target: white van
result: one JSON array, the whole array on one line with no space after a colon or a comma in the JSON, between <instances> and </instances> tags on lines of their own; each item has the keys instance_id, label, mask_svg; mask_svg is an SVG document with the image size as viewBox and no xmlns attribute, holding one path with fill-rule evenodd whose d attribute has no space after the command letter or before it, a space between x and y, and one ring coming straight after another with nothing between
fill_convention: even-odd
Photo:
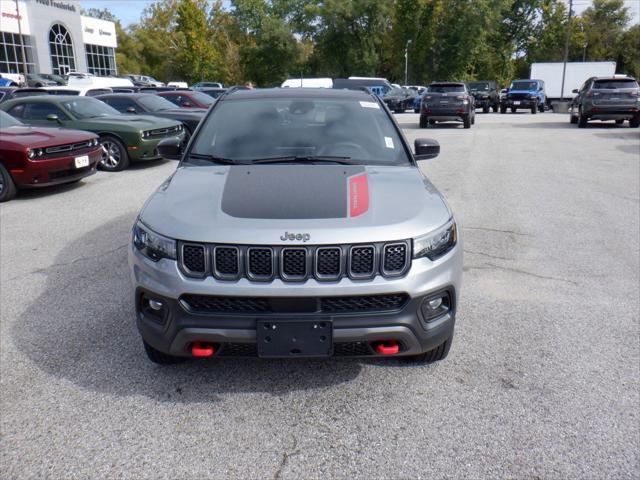
<instances>
[{"instance_id":1,"label":"white van","mask_svg":"<svg viewBox=\"0 0 640 480\"><path fill-rule=\"evenodd\" d=\"M333 80L330 78L291 78L282 83L281 88L333 88Z\"/></svg>"}]
</instances>

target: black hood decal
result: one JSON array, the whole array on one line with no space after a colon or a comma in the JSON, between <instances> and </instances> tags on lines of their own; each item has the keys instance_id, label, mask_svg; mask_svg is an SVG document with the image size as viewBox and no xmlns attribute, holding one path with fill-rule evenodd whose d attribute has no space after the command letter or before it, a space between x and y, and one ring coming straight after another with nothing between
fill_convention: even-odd
<instances>
[{"instance_id":1,"label":"black hood decal","mask_svg":"<svg viewBox=\"0 0 640 480\"><path fill-rule=\"evenodd\" d=\"M253 166L233 166L229 168L224 188L221 205L222 211L231 216L241 218L272 219L308 219L345 218L349 215L348 178L365 172L365 168L360 166L314 165L255 165Z\"/></svg>"}]
</instances>

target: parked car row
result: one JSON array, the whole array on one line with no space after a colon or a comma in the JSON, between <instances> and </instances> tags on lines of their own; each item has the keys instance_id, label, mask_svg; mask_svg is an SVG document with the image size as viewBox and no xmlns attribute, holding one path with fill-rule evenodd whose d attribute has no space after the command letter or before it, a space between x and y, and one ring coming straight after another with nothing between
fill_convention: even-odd
<instances>
[{"instance_id":1,"label":"parked car row","mask_svg":"<svg viewBox=\"0 0 640 480\"><path fill-rule=\"evenodd\" d=\"M75 182L95 172L96 168L112 172L124 170L134 161L161 159L158 148L162 141L177 142L184 148L214 99L204 93L195 91L180 91L178 95L188 99L178 105L170 101L172 91L149 93L115 93L110 89L102 89L93 97L86 92L69 92L70 87L14 88L2 90L3 96L0 100L0 202L12 199L19 188L46 186L61 183Z\"/></svg>"}]
</instances>

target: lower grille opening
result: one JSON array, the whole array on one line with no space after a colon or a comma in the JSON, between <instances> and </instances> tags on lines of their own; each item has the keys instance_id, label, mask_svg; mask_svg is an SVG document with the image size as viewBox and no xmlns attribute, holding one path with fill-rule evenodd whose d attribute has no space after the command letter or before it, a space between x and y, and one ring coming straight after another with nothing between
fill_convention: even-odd
<instances>
[{"instance_id":1,"label":"lower grille opening","mask_svg":"<svg viewBox=\"0 0 640 480\"><path fill-rule=\"evenodd\" d=\"M334 356L365 356L372 355L372 352L369 346L366 342L344 342L340 343L334 343Z\"/></svg>"},{"instance_id":2,"label":"lower grille opening","mask_svg":"<svg viewBox=\"0 0 640 480\"><path fill-rule=\"evenodd\" d=\"M283 313L307 315L336 313L340 314L393 311L401 309L408 302L409 296L404 293L383 295L369 295L342 297L298 297L294 298L286 297L241 297L186 294L181 297L181 302L189 312L200 314L274 314Z\"/></svg>"}]
</instances>

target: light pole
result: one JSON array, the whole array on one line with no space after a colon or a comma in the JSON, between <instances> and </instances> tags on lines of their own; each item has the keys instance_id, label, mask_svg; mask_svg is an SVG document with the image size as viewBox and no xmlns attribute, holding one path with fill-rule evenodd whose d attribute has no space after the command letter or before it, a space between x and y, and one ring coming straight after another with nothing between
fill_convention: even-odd
<instances>
[{"instance_id":1,"label":"light pole","mask_svg":"<svg viewBox=\"0 0 640 480\"><path fill-rule=\"evenodd\" d=\"M409 44L413 41L409 39L406 43L405 50L405 68L404 85L408 85L408 50Z\"/></svg>"},{"instance_id":2,"label":"light pole","mask_svg":"<svg viewBox=\"0 0 640 480\"><path fill-rule=\"evenodd\" d=\"M19 8L18 0L15 0L16 12L17 19L18 25L18 34L20 39L20 43L22 60L22 64L25 84L27 83L27 68L25 51L24 44L21 27L21 18Z\"/></svg>"}]
</instances>

